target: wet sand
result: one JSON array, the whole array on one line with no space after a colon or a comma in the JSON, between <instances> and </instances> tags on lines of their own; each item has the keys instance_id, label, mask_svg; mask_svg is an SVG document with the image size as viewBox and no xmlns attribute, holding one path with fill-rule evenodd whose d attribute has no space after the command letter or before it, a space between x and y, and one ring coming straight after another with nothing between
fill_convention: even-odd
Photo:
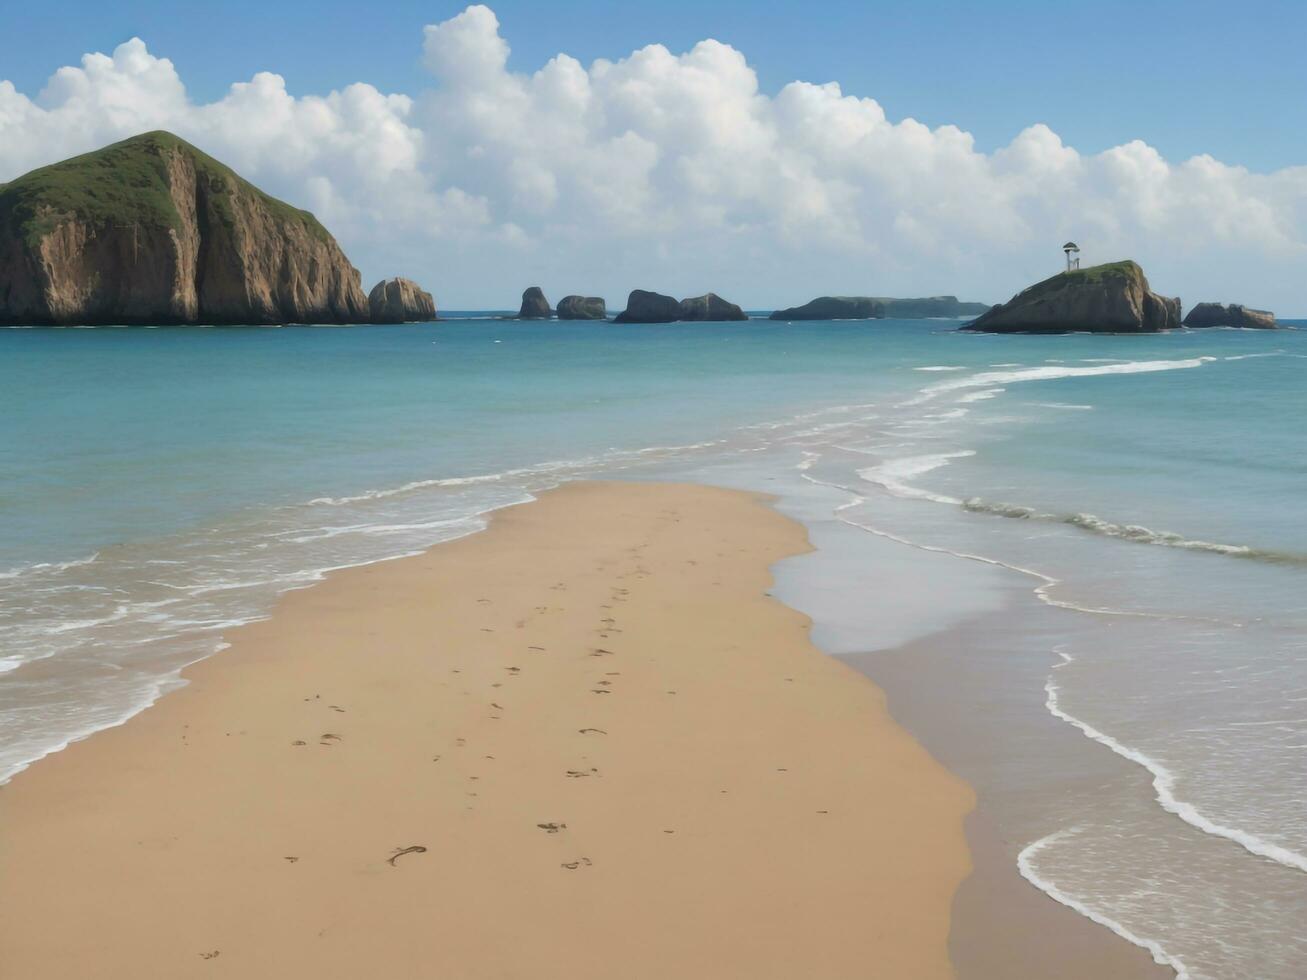
<instances>
[{"instance_id":1,"label":"wet sand","mask_svg":"<svg viewBox=\"0 0 1307 980\"><path fill-rule=\"evenodd\" d=\"M1016 857L1025 845L1066 826L1060 810L1046 805L1053 794L1074 807L1077 798L1113 795L1151 798L1147 774L1052 717L1042 706L1043 682L1053 661L1050 651L1059 625L1059 613L1037 604L1023 585L1013 588L1009 609L977 617L954 628L894 650L843 657L886 690L894 716L938 758L976 787L979 802L965 822L974 868L956 894L950 943L958 980L1037 977L1052 980L1168 980L1176 971L1154 962L1152 955L1043 893L1019 874Z\"/></svg>"},{"instance_id":2,"label":"wet sand","mask_svg":"<svg viewBox=\"0 0 1307 980\"><path fill-rule=\"evenodd\" d=\"M806 618L766 596L772 562L807 549L804 530L749 494L688 485L577 483L496 515L488 530L413 557L333 574L324 584L284 597L270 620L230 632L231 649L186 671L190 684L130 721L44 760L0 789L0 975L17 978L262 977L656 978L949 977L950 906L971 865L962 828L974 794L889 718L882 693L860 674L810 645Z\"/></svg>"}]
</instances>

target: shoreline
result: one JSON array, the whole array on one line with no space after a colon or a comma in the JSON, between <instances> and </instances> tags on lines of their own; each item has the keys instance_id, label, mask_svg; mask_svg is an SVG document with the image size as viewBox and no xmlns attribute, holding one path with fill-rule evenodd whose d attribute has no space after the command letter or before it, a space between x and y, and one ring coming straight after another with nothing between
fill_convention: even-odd
<instances>
[{"instance_id":1,"label":"shoreline","mask_svg":"<svg viewBox=\"0 0 1307 980\"><path fill-rule=\"evenodd\" d=\"M282 596L271 618L229 632L226 651L185 668L187 683L130 720L40 761L0 789L0 959L15 975L129 977L165 968L173 976L356 976L362 969L398 976L418 967L462 975L610 976L617 961L624 976L861 976L872 961L896 975L948 977L949 906L970 865L961 824L974 795L890 719L880 690L809 643L806 618L768 596L773 561L808 550L806 531L750 494L691 485L572 483L491 515L489 528L416 555L332 573L325 582Z\"/></svg>"}]
</instances>

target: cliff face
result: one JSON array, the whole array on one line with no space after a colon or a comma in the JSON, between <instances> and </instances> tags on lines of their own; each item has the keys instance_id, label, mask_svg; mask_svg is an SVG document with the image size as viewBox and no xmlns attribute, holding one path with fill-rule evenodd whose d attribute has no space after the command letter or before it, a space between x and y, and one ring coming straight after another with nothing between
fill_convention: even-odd
<instances>
[{"instance_id":1,"label":"cliff face","mask_svg":"<svg viewBox=\"0 0 1307 980\"><path fill-rule=\"evenodd\" d=\"M314 217L265 194L226 167L173 135L156 131L30 173L0 188L0 323L46 325L223 323L227 324L332 323L366 322L371 318L358 275L330 234Z\"/></svg>"},{"instance_id":2,"label":"cliff face","mask_svg":"<svg viewBox=\"0 0 1307 980\"><path fill-rule=\"evenodd\" d=\"M1273 312L1253 309L1237 304L1226 305L1208 302L1196 304L1183 321L1183 325L1190 328L1205 328L1222 326L1249 329L1275 329L1278 325Z\"/></svg>"},{"instance_id":3,"label":"cliff face","mask_svg":"<svg viewBox=\"0 0 1307 980\"><path fill-rule=\"evenodd\" d=\"M393 278L378 282L369 293L368 300L371 323L396 323L433 321L437 319L436 308L432 294L423 290L414 281L404 278Z\"/></svg>"},{"instance_id":4,"label":"cliff face","mask_svg":"<svg viewBox=\"0 0 1307 980\"><path fill-rule=\"evenodd\" d=\"M1128 260L1061 274L1027 288L1008 302L992 309L961 329L1003 333L1053 333L1078 331L1123 333L1132 332L1152 332L1178 328L1180 324L1180 300L1153 294L1141 267Z\"/></svg>"}]
</instances>

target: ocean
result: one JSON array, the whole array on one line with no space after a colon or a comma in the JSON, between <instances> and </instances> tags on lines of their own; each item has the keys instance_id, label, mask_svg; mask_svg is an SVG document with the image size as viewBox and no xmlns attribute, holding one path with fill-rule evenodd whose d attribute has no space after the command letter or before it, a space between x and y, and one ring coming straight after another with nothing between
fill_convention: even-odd
<instances>
[{"instance_id":1,"label":"ocean","mask_svg":"<svg viewBox=\"0 0 1307 980\"><path fill-rule=\"evenodd\" d=\"M572 478L691 479L765 491L808 528L817 551L777 566L777 594L814 617L814 639L831 654L869 661L895 709L933 752L971 782L1011 841L1011 860L1031 883L1191 977L1301 978L1307 951L1307 703L1307 331L1197 331L1148 336L995 336L958 333L956 320L638 325L512 321L450 314L439 324L357 327L0 330L0 781L71 741L125 720L177 685L181 668L220 649L222 630L265 616L278 594L316 582L330 570L412 553L483 527L487 513ZM964 711L942 711L937 694L951 683ZM1089 775L1073 758L1113 764Z\"/></svg>"}]
</instances>

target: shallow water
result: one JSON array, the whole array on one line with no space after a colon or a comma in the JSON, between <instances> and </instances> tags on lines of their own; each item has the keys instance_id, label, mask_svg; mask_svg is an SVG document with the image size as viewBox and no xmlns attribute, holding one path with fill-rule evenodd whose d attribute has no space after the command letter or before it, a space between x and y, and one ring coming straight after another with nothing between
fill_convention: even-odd
<instances>
[{"instance_id":1,"label":"shallow water","mask_svg":"<svg viewBox=\"0 0 1307 980\"><path fill-rule=\"evenodd\" d=\"M312 583L329 569L411 552L482 526L482 514L564 480L590 476L689 477L776 492L781 509L808 523L821 562L781 564L777 589L815 617L814 638L834 654L899 647L1000 611L1016 586L1029 600L975 677L1001 689L1005 661L1042 664L1038 685L1021 673L1024 701L1140 776L1094 792L1067 792L1038 764L963 773L1003 790L1026 876L1195 977L1295 977L1307 944L1307 606L1307 462L1300 419L1307 404L1307 332L1203 331L1151 337L995 337L958 334L950 322L680 324L642 327L473 320L396 327L344 328L0 331L0 778L85 733L126 718L175 683L179 667L216 649L223 628L264 615L278 592ZM896 548L895 576L859 542L872 537Z\"/></svg>"}]
</instances>

